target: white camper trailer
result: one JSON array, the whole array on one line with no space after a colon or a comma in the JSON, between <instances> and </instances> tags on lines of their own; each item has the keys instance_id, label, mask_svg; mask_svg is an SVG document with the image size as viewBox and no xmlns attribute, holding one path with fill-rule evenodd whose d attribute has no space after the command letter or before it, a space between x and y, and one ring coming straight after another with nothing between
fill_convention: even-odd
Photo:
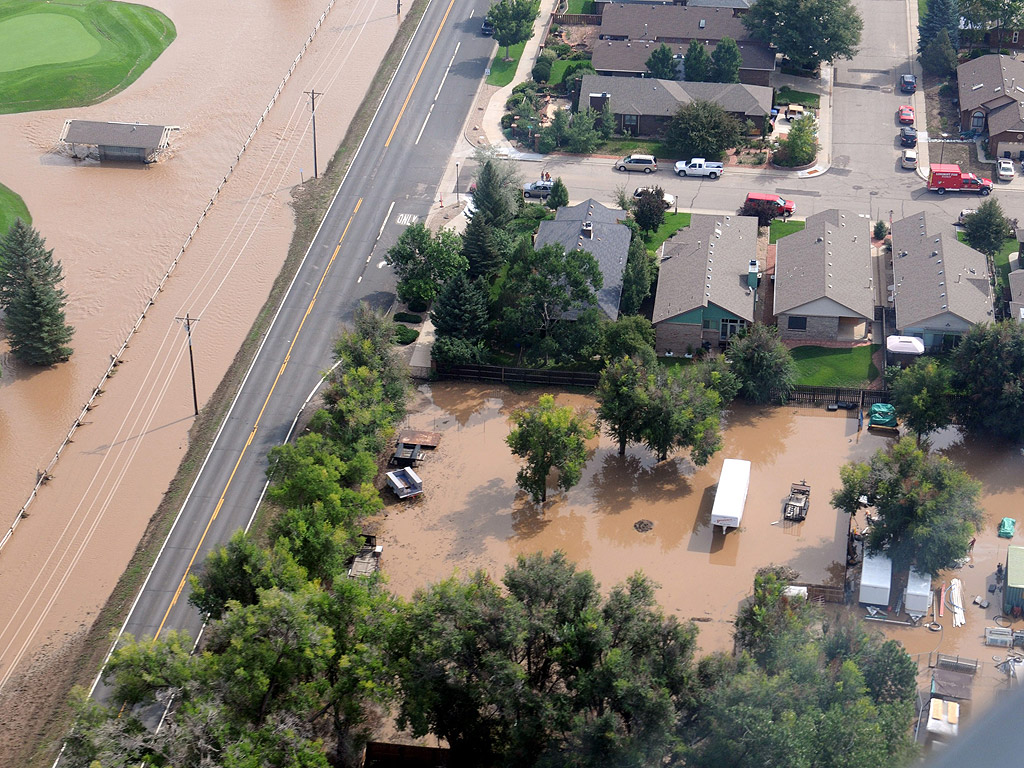
<instances>
[{"instance_id":1,"label":"white camper trailer","mask_svg":"<svg viewBox=\"0 0 1024 768\"><path fill-rule=\"evenodd\" d=\"M859 596L859 603L885 606L889 604L892 567L892 561L884 554L865 554L862 565L861 581Z\"/></svg>"},{"instance_id":2,"label":"white camper trailer","mask_svg":"<svg viewBox=\"0 0 1024 768\"><path fill-rule=\"evenodd\" d=\"M712 526L720 526L724 534L730 528L737 528L741 523L749 485L750 461L735 459L725 459L716 492L711 518Z\"/></svg>"},{"instance_id":3,"label":"white camper trailer","mask_svg":"<svg viewBox=\"0 0 1024 768\"><path fill-rule=\"evenodd\" d=\"M904 605L908 614L916 620L926 615L930 607L932 598L930 574L923 574L911 568L909 572L908 583L904 595Z\"/></svg>"}]
</instances>

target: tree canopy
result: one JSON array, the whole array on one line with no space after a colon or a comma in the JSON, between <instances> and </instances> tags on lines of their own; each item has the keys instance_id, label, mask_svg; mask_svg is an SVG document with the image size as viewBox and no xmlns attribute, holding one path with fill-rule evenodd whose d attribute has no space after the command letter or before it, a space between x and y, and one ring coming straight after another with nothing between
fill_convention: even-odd
<instances>
[{"instance_id":1,"label":"tree canopy","mask_svg":"<svg viewBox=\"0 0 1024 768\"><path fill-rule=\"evenodd\" d=\"M693 82L708 82L712 76L712 61L704 44L697 40L692 40L684 57L684 72L686 81Z\"/></svg>"},{"instance_id":2,"label":"tree canopy","mask_svg":"<svg viewBox=\"0 0 1024 768\"><path fill-rule=\"evenodd\" d=\"M961 16L959 3L955 0L929 0L925 11L919 22L918 52L922 54L941 32L946 31L946 42L954 51L959 45L959 39Z\"/></svg>"},{"instance_id":3,"label":"tree canopy","mask_svg":"<svg viewBox=\"0 0 1024 768\"><path fill-rule=\"evenodd\" d=\"M955 400L954 408L960 424L971 432L990 438L1017 440L1024 438L1024 325L1011 320L992 324L979 324L972 327L953 351L950 361L953 389L962 395Z\"/></svg>"},{"instance_id":4,"label":"tree canopy","mask_svg":"<svg viewBox=\"0 0 1024 768\"><path fill-rule=\"evenodd\" d=\"M804 69L816 70L822 62L830 62L838 58L852 59L860 45L863 21L850 0L760 0L742 18L753 38L775 46L783 55Z\"/></svg>"},{"instance_id":5,"label":"tree canopy","mask_svg":"<svg viewBox=\"0 0 1024 768\"><path fill-rule=\"evenodd\" d=\"M711 102L695 99L679 108L675 115L671 118L665 131L664 141L678 157L704 157L710 159L719 159L727 149L737 146L741 133L741 126L738 120L727 112L720 106Z\"/></svg>"},{"instance_id":6,"label":"tree canopy","mask_svg":"<svg viewBox=\"0 0 1024 768\"><path fill-rule=\"evenodd\" d=\"M995 255L1002 247L1005 241L1011 234L1008 222L997 199L990 196L978 206L975 212L964 217L963 222L964 231L968 244L973 248L989 256Z\"/></svg>"},{"instance_id":7,"label":"tree canopy","mask_svg":"<svg viewBox=\"0 0 1024 768\"><path fill-rule=\"evenodd\" d=\"M712 81L723 83L739 83L742 60L742 55L736 42L733 38L725 37L719 41L711 55L712 71Z\"/></svg>"},{"instance_id":8,"label":"tree canopy","mask_svg":"<svg viewBox=\"0 0 1024 768\"><path fill-rule=\"evenodd\" d=\"M917 447L911 438L903 438L889 448L877 451L867 463L850 462L840 469L842 488L833 493L832 505L851 514L857 511L861 497L866 497L877 513L864 543L870 552L886 552L898 567L915 566L920 572L935 573L954 566L956 562L967 554L969 541L980 528L983 517L978 502L981 485L948 459L929 454Z\"/></svg>"},{"instance_id":9,"label":"tree canopy","mask_svg":"<svg viewBox=\"0 0 1024 768\"><path fill-rule=\"evenodd\" d=\"M645 189L634 203L632 211L632 216L643 233L650 233L655 231L665 222L664 191L660 186Z\"/></svg>"},{"instance_id":10,"label":"tree canopy","mask_svg":"<svg viewBox=\"0 0 1024 768\"><path fill-rule=\"evenodd\" d=\"M398 278L397 292L400 299L406 302L418 300L426 304L432 303L448 281L468 270L468 263L462 252L462 241L458 234L443 228L433 234L420 221L405 229L396 242L386 253L385 260L393 267Z\"/></svg>"},{"instance_id":11,"label":"tree canopy","mask_svg":"<svg viewBox=\"0 0 1024 768\"><path fill-rule=\"evenodd\" d=\"M652 52L645 65L650 76L656 78L670 80L676 80L678 75L676 62L673 57L671 50L667 45L662 44L656 48Z\"/></svg>"},{"instance_id":12,"label":"tree canopy","mask_svg":"<svg viewBox=\"0 0 1024 768\"><path fill-rule=\"evenodd\" d=\"M906 369L892 368L893 373L889 378L890 399L902 421L917 434L918 443L931 432L950 425L952 419L951 391L951 370L932 359L921 359Z\"/></svg>"},{"instance_id":13,"label":"tree canopy","mask_svg":"<svg viewBox=\"0 0 1024 768\"><path fill-rule=\"evenodd\" d=\"M545 203L551 210L556 210L569 204L569 193L561 177L557 177L553 183L548 197Z\"/></svg>"},{"instance_id":14,"label":"tree canopy","mask_svg":"<svg viewBox=\"0 0 1024 768\"><path fill-rule=\"evenodd\" d=\"M745 333L734 336L729 345L729 356L732 362L732 370L740 381L740 394L746 399L755 403L785 402L795 383L796 370L791 351L780 341L777 328L760 323L755 323L747 328Z\"/></svg>"},{"instance_id":15,"label":"tree canopy","mask_svg":"<svg viewBox=\"0 0 1024 768\"><path fill-rule=\"evenodd\" d=\"M809 113L798 118L790 123L790 129L785 138L779 142L779 150L773 155L773 163L788 167L806 165L812 163L816 159L819 146L817 139L817 126L815 117Z\"/></svg>"},{"instance_id":16,"label":"tree canopy","mask_svg":"<svg viewBox=\"0 0 1024 768\"><path fill-rule=\"evenodd\" d=\"M533 33L533 23L539 12L539 0L501 0L491 5L486 14L486 19L493 25L493 37L499 45L505 47L505 58L508 59L510 47L529 40Z\"/></svg>"},{"instance_id":17,"label":"tree canopy","mask_svg":"<svg viewBox=\"0 0 1024 768\"><path fill-rule=\"evenodd\" d=\"M922 67L925 71L940 77L948 77L954 73L959 62L956 51L951 44L949 36L945 29L941 29L937 35L926 45L918 58Z\"/></svg>"}]
</instances>

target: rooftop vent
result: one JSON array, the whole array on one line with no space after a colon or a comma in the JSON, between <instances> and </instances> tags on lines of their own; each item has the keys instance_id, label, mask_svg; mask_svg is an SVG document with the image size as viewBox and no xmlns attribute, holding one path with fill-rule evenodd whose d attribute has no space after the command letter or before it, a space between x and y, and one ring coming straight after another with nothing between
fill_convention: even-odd
<instances>
[{"instance_id":1,"label":"rooftop vent","mask_svg":"<svg viewBox=\"0 0 1024 768\"><path fill-rule=\"evenodd\" d=\"M706 21L705 19L701 19L699 23L699 28L702 29L706 28Z\"/></svg>"},{"instance_id":2,"label":"rooftop vent","mask_svg":"<svg viewBox=\"0 0 1024 768\"><path fill-rule=\"evenodd\" d=\"M973 86L972 87L972 91L975 91L984 87L984 84L977 84Z\"/></svg>"}]
</instances>

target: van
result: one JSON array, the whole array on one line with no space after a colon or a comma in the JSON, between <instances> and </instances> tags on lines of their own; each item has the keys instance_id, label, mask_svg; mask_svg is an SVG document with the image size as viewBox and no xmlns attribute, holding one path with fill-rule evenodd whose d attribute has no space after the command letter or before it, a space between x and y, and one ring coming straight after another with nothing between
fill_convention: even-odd
<instances>
[{"instance_id":1,"label":"van","mask_svg":"<svg viewBox=\"0 0 1024 768\"><path fill-rule=\"evenodd\" d=\"M653 155L639 154L634 154L623 158L614 165L620 171L642 171L645 173L651 173L657 171L657 159Z\"/></svg>"},{"instance_id":2,"label":"van","mask_svg":"<svg viewBox=\"0 0 1024 768\"><path fill-rule=\"evenodd\" d=\"M791 104L786 107L784 114L784 117L791 122L805 115L806 113L805 108L801 105L795 104Z\"/></svg>"},{"instance_id":3,"label":"van","mask_svg":"<svg viewBox=\"0 0 1024 768\"><path fill-rule=\"evenodd\" d=\"M771 204L777 208L776 215L780 215L786 217L793 215L795 211L795 204L792 200L787 200L775 194L765 193L748 193L746 200L747 203L756 202L761 202Z\"/></svg>"}]
</instances>

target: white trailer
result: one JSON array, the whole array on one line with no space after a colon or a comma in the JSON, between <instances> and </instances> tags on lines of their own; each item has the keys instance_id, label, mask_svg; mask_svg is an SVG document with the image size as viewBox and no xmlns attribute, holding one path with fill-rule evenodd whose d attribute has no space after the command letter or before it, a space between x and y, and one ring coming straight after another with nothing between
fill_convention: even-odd
<instances>
[{"instance_id":1,"label":"white trailer","mask_svg":"<svg viewBox=\"0 0 1024 768\"><path fill-rule=\"evenodd\" d=\"M911 568L909 572L907 585L904 595L904 606L907 613L916 619L926 615L931 605L932 597L930 574L923 574Z\"/></svg>"},{"instance_id":2,"label":"white trailer","mask_svg":"<svg viewBox=\"0 0 1024 768\"><path fill-rule=\"evenodd\" d=\"M892 563L888 556L881 554L870 555L866 553L863 560L859 596L859 603L885 606L889 604L892 569Z\"/></svg>"},{"instance_id":3,"label":"white trailer","mask_svg":"<svg viewBox=\"0 0 1024 768\"><path fill-rule=\"evenodd\" d=\"M712 526L720 526L724 534L730 528L737 528L741 524L749 485L750 461L735 459L725 459L716 492L711 518Z\"/></svg>"}]
</instances>

